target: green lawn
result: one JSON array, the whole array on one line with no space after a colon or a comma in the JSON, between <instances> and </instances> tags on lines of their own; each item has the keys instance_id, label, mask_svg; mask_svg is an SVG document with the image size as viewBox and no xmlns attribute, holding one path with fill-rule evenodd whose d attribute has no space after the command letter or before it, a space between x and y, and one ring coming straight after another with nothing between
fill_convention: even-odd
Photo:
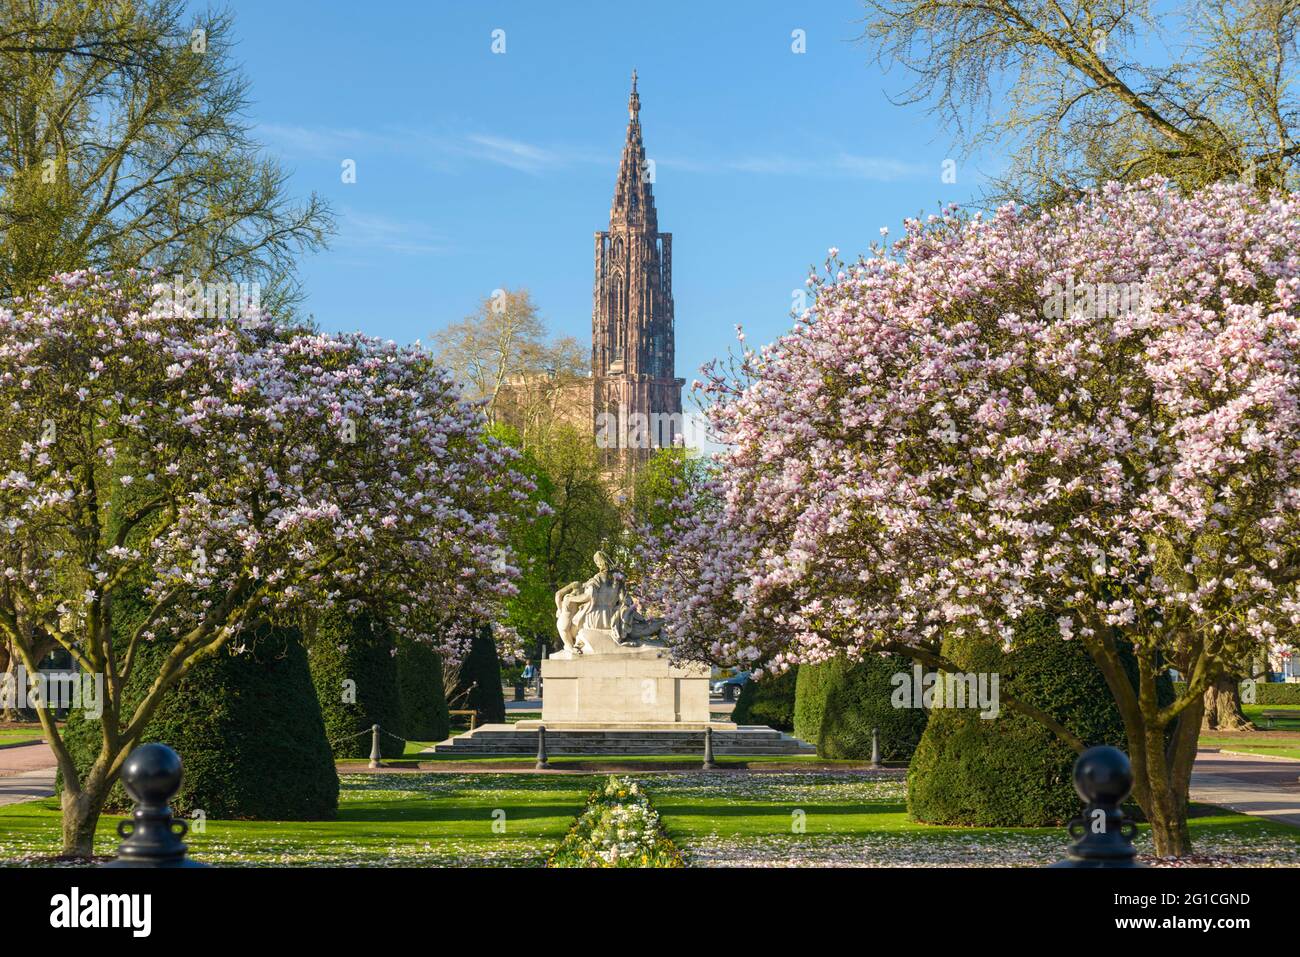
<instances>
[{"instance_id":1,"label":"green lawn","mask_svg":"<svg viewBox=\"0 0 1300 957\"><path fill-rule=\"evenodd\" d=\"M1199 742L1202 747L1219 748L1228 751L1240 753L1300 760L1300 741L1295 740L1287 741L1276 740L1272 742L1256 740L1251 740L1246 737L1232 737L1212 735L1202 737Z\"/></svg>"},{"instance_id":2,"label":"green lawn","mask_svg":"<svg viewBox=\"0 0 1300 957\"><path fill-rule=\"evenodd\" d=\"M647 779L647 787L669 835L695 864L718 866L794 865L1039 866L1062 859L1068 842L1061 829L936 827L908 821L903 781L810 773L802 774L720 775L699 774ZM1195 805L1191 825L1197 854L1208 864L1300 864L1300 830L1215 808ZM1137 841L1140 850L1150 855L1152 849L1148 829L1141 827Z\"/></svg>"},{"instance_id":3,"label":"green lawn","mask_svg":"<svg viewBox=\"0 0 1300 957\"><path fill-rule=\"evenodd\" d=\"M1290 758L1300 760L1300 705L1243 705L1243 711L1264 733L1255 732L1203 734L1198 742L1203 747L1210 747L1250 754Z\"/></svg>"},{"instance_id":4,"label":"green lawn","mask_svg":"<svg viewBox=\"0 0 1300 957\"><path fill-rule=\"evenodd\" d=\"M343 775L338 820L323 822L207 821L204 834L193 833L186 839L195 857L216 864L357 866L525 866L539 864L564 835L597 779L573 776L407 774ZM31 857L58 854L59 814L56 799L0 807L0 864L29 862ZM105 817L98 827L96 853L109 854L116 848L116 817Z\"/></svg>"},{"instance_id":5,"label":"green lawn","mask_svg":"<svg viewBox=\"0 0 1300 957\"><path fill-rule=\"evenodd\" d=\"M1242 705L1246 716L1262 728L1269 724L1269 730L1292 731L1300 733L1300 705ZM1266 718L1266 713L1272 716Z\"/></svg>"},{"instance_id":6,"label":"green lawn","mask_svg":"<svg viewBox=\"0 0 1300 957\"><path fill-rule=\"evenodd\" d=\"M7 745L33 742L42 740L43 732L38 728L36 729L0 729L0 745Z\"/></svg>"},{"instance_id":7,"label":"green lawn","mask_svg":"<svg viewBox=\"0 0 1300 957\"><path fill-rule=\"evenodd\" d=\"M693 865L1037 866L1061 859L1068 842L1063 829L951 828L914 824L906 819L903 783L897 776L781 771L755 774L715 772L653 774L640 777L671 836ZM327 822L207 821L205 833L189 836L194 856L216 864L362 866L537 866L564 835L599 777L588 775L511 775L487 772L468 774L344 774L339 819ZM1300 830L1212 808L1196 807L1192 825L1199 863L1224 866L1300 864ZM0 863L40 863L58 850L58 808L53 799L0 808ZM116 817L101 820L97 851L105 855L114 849ZM1140 849L1151 851L1145 828L1138 839Z\"/></svg>"}]
</instances>

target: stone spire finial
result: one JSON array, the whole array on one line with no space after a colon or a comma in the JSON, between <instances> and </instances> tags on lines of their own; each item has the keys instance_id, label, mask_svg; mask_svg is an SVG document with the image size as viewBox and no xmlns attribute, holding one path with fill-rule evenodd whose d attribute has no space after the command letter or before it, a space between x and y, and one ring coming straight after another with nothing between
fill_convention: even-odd
<instances>
[{"instance_id":1,"label":"stone spire finial","mask_svg":"<svg viewBox=\"0 0 1300 957\"><path fill-rule=\"evenodd\" d=\"M634 67L632 72L631 81L631 90L629 100L629 115L632 120L638 119L639 109L639 95L637 91L637 73Z\"/></svg>"}]
</instances>

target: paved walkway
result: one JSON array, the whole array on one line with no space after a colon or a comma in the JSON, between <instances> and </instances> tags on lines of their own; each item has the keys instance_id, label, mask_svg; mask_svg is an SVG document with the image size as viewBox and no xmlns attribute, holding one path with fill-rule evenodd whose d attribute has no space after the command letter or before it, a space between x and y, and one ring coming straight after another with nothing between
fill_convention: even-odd
<instances>
[{"instance_id":1,"label":"paved walkway","mask_svg":"<svg viewBox=\"0 0 1300 957\"><path fill-rule=\"evenodd\" d=\"M1214 749L1200 749L1193 769L1190 791L1194 800L1229 808L1238 812L1300 827L1300 761L1246 755L1226 754Z\"/></svg>"},{"instance_id":2,"label":"paved walkway","mask_svg":"<svg viewBox=\"0 0 1300 957\"><path fill-rule=\"evenodd\" d=\"M49 797L54 794L56 763L52 750L43 742L19 747L0 749L0 806Z\"/></svg>"}]
</instances>

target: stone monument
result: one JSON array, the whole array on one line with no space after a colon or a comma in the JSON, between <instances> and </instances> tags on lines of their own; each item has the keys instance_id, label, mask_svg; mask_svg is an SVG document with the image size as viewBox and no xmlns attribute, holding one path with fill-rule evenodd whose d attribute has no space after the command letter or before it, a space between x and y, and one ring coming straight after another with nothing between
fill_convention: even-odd
<instances>
[{"instance_id":1,"label":"stone monument","mask_svg":"<svg viewBox=\"0 0 1300 957\"><path fill-rule=\"evenodd\" d=\"M571 582L555 594L557 630L564 647L542 662L543 708L542 721L518 722L522 731L545 725L548 730L576 729L699 730L706 728L735 729L733 722L711 722L709 708L709 666L701 663L674 663L660 635L663 622L641 616L622 576L600 551L594 557L597 573L585 582Z\"/></svg>"}]
</instances>

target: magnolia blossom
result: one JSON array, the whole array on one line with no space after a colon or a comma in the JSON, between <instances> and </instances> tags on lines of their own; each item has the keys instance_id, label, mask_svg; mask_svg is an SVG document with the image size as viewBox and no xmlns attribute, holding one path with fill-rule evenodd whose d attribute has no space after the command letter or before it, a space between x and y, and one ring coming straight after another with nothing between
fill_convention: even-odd
<instances>
[{"instance_id":1,"label":"magnolia blossom","mask_svg":"<svg viewBox=\"0 0 1300 957\"><path fill-rule=\"evenodd\" d=\"M0 590L0 629L38 628L81 655L102 655L111 599L127 590L142 591L152 611L140 637L169 633L208 643L228 637L248 622L342 602L367 604L381 612L398 633L433 641L497 617L518 573L508 549L506 521L514 492L530 486L511 466L516 453L484 434L481 411L460 399L453 379L422 350L362 336L286 331L248 316L236 322L191 316L170 303L155 306L147 277L131 273L116 277L83 272L65 275L0 314L0 564L9 586ZM82 665L102 671L102 657Z\"/></svg>"},{"instance_id":2,"label":"magnolia blossom","mask_svg":"<svg viewBox=\"0 0 1300 957\"><path fill-rule=\"evenodd\" d=\"M1295 633L1300 603L1300 197L1279 194L1263 199L1244 185L1217 185L1191 196L1152 181L1129 187L1110 185L1079 202L1038 214L1009 205L988 219L951 210L926 222L908 220L905 238L850 265L834 261L813 282L816 302L781 340L741 355L739 375L706 370L713 430L730 443L714 487L678 504L678 521L642 555L646 583L681 655L773 667L878 649L886 642L933 647L942 635L968 631L1009 641L1024 614L1039 609L1053 616L1064 639L1110 634L1163 652L1181 667L1240 660ZM1124 310L1076 302L1059 316L1048 301L1056 289L1137 288Z\"/></svg>"}]
</instances>

